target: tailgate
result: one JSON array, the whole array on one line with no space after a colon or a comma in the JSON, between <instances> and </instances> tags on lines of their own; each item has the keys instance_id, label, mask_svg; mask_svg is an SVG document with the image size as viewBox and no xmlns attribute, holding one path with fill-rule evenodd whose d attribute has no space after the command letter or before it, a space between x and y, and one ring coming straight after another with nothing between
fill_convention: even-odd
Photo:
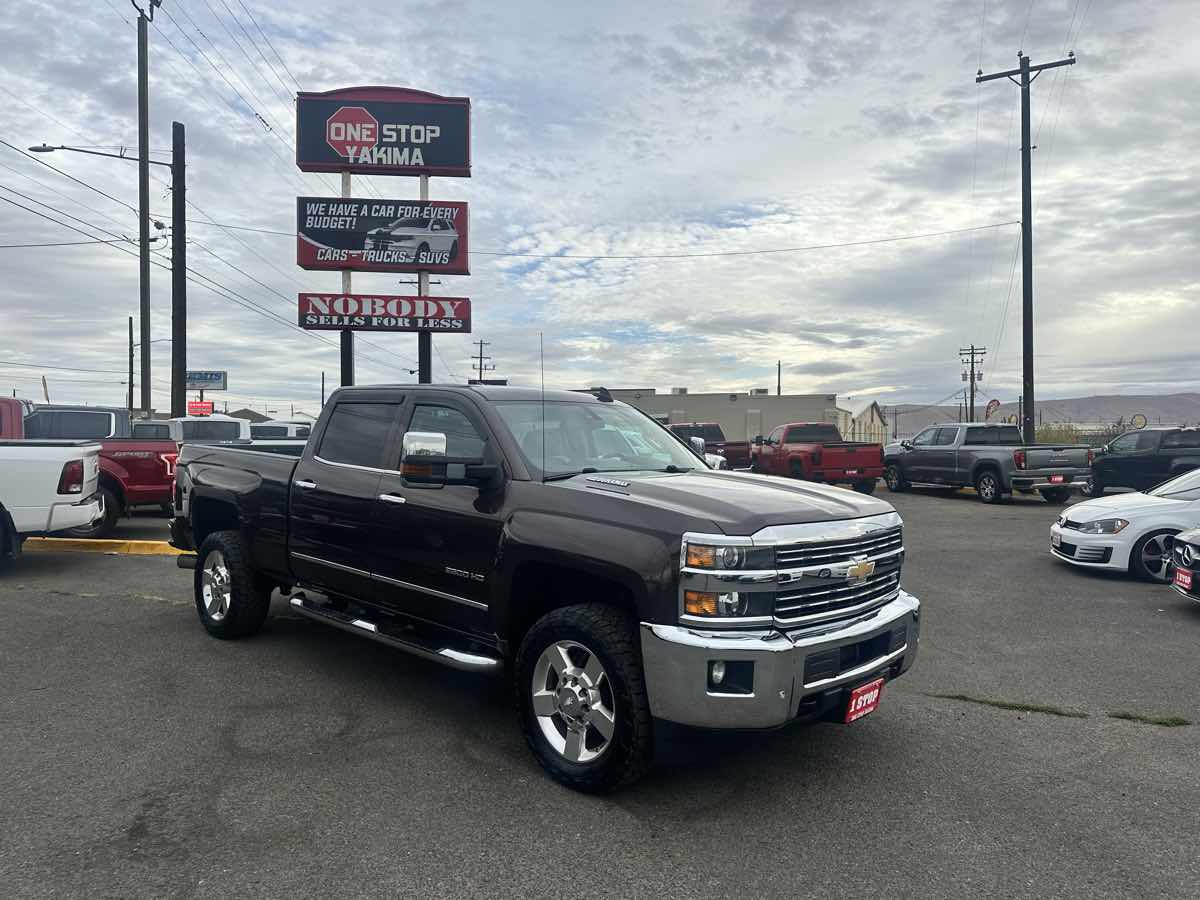
<instances>
[{"instance_id":1,"label":"tailgate","mask_svg":"<svg viewBox=\"0 0 1200 900\"><path fill-rule=\"evenodd\" d=\"M879 445L826 445L822 447L820 469L854 469L879 468L882 464L881 450Z\"/></svg>"},{"instance_id":2,"label":"tailgate","mask_svg":"<svg viewBox=\"0 0 1200 900\"><path fill-rule=\"evenodd\" d=\"M1027 449L1026 453L1027 459L1025 468L1031 470L1052 470L1085 469L1089 468L1088 455L1088 448L1084 446L1035 446Z\"/></svg>"}]
</instances>

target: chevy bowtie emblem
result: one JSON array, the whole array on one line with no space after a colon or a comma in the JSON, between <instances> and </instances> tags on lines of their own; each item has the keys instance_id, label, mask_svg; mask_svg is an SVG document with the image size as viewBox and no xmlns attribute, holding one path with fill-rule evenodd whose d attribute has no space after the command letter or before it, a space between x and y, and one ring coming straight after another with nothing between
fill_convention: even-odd
<instances>
[{"instance_id":1,"label":"chevy bowtie emblem","mask_svg":"<svg viewBox=\"0 0 1200 900\"><path fill-rule=\"evenodd\" d=\"M871 575L875 570L875 561L860 560L851 564L847 570L847 577L851 579L863 579Z\"/></svg>"}]
</instances>

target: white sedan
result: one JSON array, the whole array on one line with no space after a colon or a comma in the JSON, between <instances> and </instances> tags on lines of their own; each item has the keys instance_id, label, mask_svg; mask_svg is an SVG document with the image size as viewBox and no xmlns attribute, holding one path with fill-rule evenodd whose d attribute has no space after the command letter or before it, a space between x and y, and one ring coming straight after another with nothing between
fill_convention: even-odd
<instances>
[{"instance_id":1,"label":"white sedan","mask_svg":"<svg viewBox=\"0 0 1200 900\"><path fill-rule=\"evenodd\" d=\"M1185 530L1200 527L1200 470L1192 470L1147 491L1106 496L1073 505L1064 510L1050 529L1051 554L1063 561L1080 567L1129 572L1141 578L1162 582L1167 580L1167 560L1169 555L1165 538Z\"/></svg>"}]
</instances>

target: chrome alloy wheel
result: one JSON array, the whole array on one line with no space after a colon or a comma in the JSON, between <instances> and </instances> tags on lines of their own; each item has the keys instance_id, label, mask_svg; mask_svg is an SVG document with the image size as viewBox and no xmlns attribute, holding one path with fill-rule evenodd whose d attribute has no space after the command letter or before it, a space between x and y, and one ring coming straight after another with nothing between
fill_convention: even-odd
<instances>
[{"instance_id":1,"label":"chrome alloy wheel","mask_svg":"<svg viewBox=\"0 0 1200 900\"><path fill-rule=\"evenodd\" d=\"M1155 582L1167 582L1167 568L1170 555L1165 543L1165 538L1169 536L1164 534L1151 536L1142 546L1140 554L1140 561L1144 570Z\"/></svg>"},{"instance_id":2,"label":"chrome alloy wheel","mask_svg":"<svg viewBox=\"0 0 1200 900\"><path fill-rule=\"evenodd\" d=\"M207 613L213 622L220 622L227 616L230 607L231 593L231 575L223 554L218 550L212 550L205 559L202 574L202 595Z\"/></svg>"},{"instance_id":3,"label":"chrome alloy wheel","mask_svg":"<svg viewBox=\"0 0 1200 900\"><path fill-rule=\"evenodd\" d=\"M598 657L586 647L573 641L562 640L549 645L537 660L532 677L532 708L543 735L551 746L568 761L575 763L591 762L603 754L612 741L615 729L615 701L611 683Z\"/></svg>"},{"instance_id":4,"label":"chrome alloy wheel","mask_svg":"<svg viewBox=\"0 0 1200 900\"><path fill-rule=\"evenodd\" d=\"M977 490L982 499L989 502L997 497L999 489L994 475L985 472L980 478L977 484Z\"/></svg>"},{"instance_id":5,"label":"chrome alloy wheel","mask_svg":"<svg viewBox=\"0 0 1200 900\"><path fill-rule=\"evenodd\" d=\"M885 470L885 482L890 491L897 491L901 483L901 479L898 467L894 465L889 465Z\"/></svg>"}]
</instances>

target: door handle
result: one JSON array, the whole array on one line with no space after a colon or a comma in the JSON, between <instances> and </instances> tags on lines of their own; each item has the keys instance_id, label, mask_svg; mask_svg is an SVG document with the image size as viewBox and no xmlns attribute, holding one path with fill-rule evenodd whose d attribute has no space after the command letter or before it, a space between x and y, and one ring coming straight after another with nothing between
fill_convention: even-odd
<instances>
[{"instance_id":1,"label":"door handle","mask_svg":"<svg viewBox=\"0 0 1200 900\"><path fill-rule=\"evenodd\" d=\"M297 487L307 490L313 489L317 487L316 482L307 480L298 480L293 483Z\"/></svg>"},{"instance_id":2,"label":"door handle","mask_svg":"<svg viewBox=\"0 0 1200 900\"><path fill-rule=\"evenodd\" d=\"M391 493L385 493L378 495L378 500L396 504L402 504L406 503L406 498L397 494Z\"/></svg>"}]
</instances>

